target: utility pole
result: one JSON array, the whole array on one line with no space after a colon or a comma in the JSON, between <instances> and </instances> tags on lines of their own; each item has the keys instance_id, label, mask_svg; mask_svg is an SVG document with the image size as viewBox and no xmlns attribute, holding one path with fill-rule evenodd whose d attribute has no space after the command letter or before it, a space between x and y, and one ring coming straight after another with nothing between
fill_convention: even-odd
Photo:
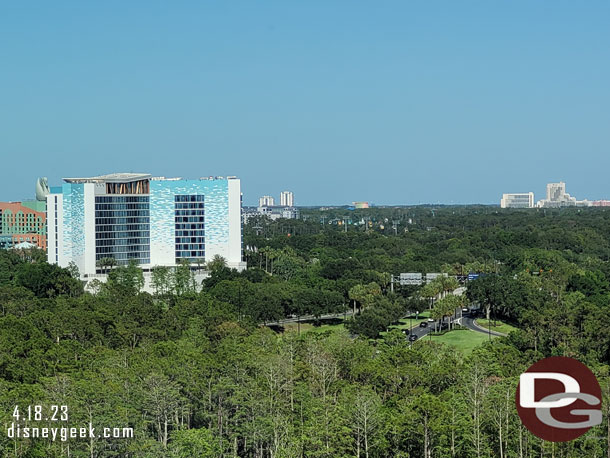
<instances>
[{"instance_id":1,"label":"utility pole","mask_svg":"<svg viewBox=\"0 0 610 458\"><path fill-rule=\"evenodd\" d=\"M410 313L409 318L410 318L410 322L409 331L411 333L413 332L412 317L412 313ZM413 343L409 338L410 344L410 348L412 347L412 343Z\"/></svg>"}]
</instances>

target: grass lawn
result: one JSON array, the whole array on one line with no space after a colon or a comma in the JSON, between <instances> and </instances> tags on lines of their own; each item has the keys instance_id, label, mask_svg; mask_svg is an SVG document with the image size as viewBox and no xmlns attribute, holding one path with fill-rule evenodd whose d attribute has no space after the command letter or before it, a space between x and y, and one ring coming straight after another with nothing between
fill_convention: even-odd
<instances>
[{"instance_id":1,"label":"grass lawn","mask_svg":"<svg viewBox=\"0 0 610 458\"><path fill-rule=\"evenodd\" d=\"M471 352L475 348L487 341L489 341L489 335L470 330L453 330L455 331L450 331L440 336L432 336L431 340L434 342L441 343L454 346L461 351L467 354ZM424 336L420 341L425 342L430 340L430 336ZM491 339L495 338L493 335Z\"/></svg>"},{"instance_id":2,"label":"grass lawn","mask_svg":"<svg viewBox=\"0 0 610 458\"><path fill-rule=\"evenodd\" d=\"M495 327L494 325L494 321L492 318L491 323L492 325L490 330L502 333L507 334L513 331L517 330L517 328L511 325L506 323L499 320L495 320ZM489 323L487 319L477 319L476 324L486 329L489 329Z\"/></svg>"}]
</instances>

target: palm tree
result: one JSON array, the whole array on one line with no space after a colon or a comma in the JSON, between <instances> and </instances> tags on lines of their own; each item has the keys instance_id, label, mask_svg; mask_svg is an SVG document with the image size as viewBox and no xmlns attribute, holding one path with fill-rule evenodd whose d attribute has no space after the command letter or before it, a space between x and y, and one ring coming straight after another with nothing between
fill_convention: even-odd
<instances>
[{"instance_id":1,"label":"palm tree","mask_svg":"<svg viewBox=\"0 0 610 458\"><path fill-rule=\"evenodd\" d=\"M200 271L203 265L204 268L205 266L205 260L201 258L198 258L194 260L194 262L197 266L197 270Z\"/></svg>"},{"instance_id":2,"label":"palm tree","mask_svg":"<svg viewBox=\"0 0 610 458\"><path fill-rule=\"evenodd\" d=\"M271 254L274 250L270 247L266 246L261 248L258 251L261 257L261 264L262 262L262 258L264 255L265 259L265 270L268 274L269 272L269 258Z\"/></svg>"},{"instance_id":3,"label":"palm tree","mask_svg":"<svg viewBox=\"0 0 610 458\"><path fill-rule=\"evenodd\" d=\"M456 309L460 306L460 300L458 296L450 295L446 297L439 300L432 311L431 315L435 320L437 319L441 320L441 323L445 321L445 318L447 318L449 330L451 330L452 321L451 318L454 314Z\"/></svg>"},{"instance_id":4,"label":"palm tree","mask_svg":"<svg viewBox=\"0 0 610 458\"><path fill-rule=\"evenodd\" d=\"M444 312L442 306L442 302L438 301L430 313L430 317L435 320L434 321L435 332L437 332L437 322L442 320L444 316Z\"/></svg>"},{"instance_id":5,"label":"palm tree","mask_svg":"<svg viewBox=\"0 0 610 458\"><path fill-rule=\"evenodd\" d=\"M434 281L428 283L421 288L420 293L421 297L425 298L430 300L429 308L432 309L434 305L434 300L440 293L441 295L442 290L439 283Z\"/></svg>"},{"instance_id":6,"label":"palm tree","mask_svg":"<svg viewBox=\"0 0 610 458\"><path fill-rule=\"evenodd\" d=\"M444 316L447 317L449 329L451 330L452 321L451 317L454 315L457 308L460 307L462 302L460 296L450 295L443 299L444 304L443 305Z\"/></svg>"},{"instance_id":7,"label":"palm tree","mask_svg":"<svg viewBox=\"0 0 610 458\"><path fill-rule=\"evenodd\" d=\"M106 265L105 263L107 258L102 258L98 260L97 259L96 266L103 272L104 269Z\"/></svg>"},{"instance_id":8,"label":"palm tree","mask_svg":"<svg viewBox=\"0 0 610 458\"><path fill-rule=\"evenodd\" d=\"M107 273L109 268L115 267L117 263L115 258L113 257L105 257L100 259L99 259L96 264L102 271L102 273Z\"/></svg>"},{"instance_id":9,"label":"palm tree","mask_svg":"<svg viewBox=\"0 0 610 458\"><path fill-rule=\"evenodd\" d=\"M377 280L383 291L386 291L388 287L392 280L391 278L391 274L386 272L382 272L377 276Z\"/></svg>"},{"instance_id":10,"label":"palm tree","mask_svg":"<svg viewBox=\"0 0 610 458\"><path fill-rule=\"evenodd\" d=\"M437 281L443 297L446 297L447 293L453 291L459 287L459 282L453 277L442 275L438 277L433 281Z\"/></svg>"},{"instance_id":11,"label":"palm tree","mask_svg":"<svg viewBox=\"0 0 610 458\"><path fill-rule=\"evenodd\" d=\"M223 268L227 267L227 263L225 258L220 255L216 254L211 260L207 262L206 266L205 266L207 270L211 272L223 269ZM199 263L200 259L197 259L193 262L195 262Z\"/></svg>"},{"instance_id":12,"label":"palm tree","mask_svg":"<svg viewBox=\"0 0 610 458\"><path fill-rule=\"evenodd\" d=\"M272 248L269 248L268 255L271 261L270 264L270 274L273 275L273 266L274 260L277 260L280 256L282 252L280 250Z\"/></svg>"},{"instance_id":13,"label":"palm tree","mask_svg":"<svg viewBox=\"0 0 610 458\"><path fill-rule=\"evenodd\" d=\"M353 313L355 317L356 311L356 305L360 303L360 309L361 309L365 300L366 290L364 286L360 284L351 287L348 293L348 296L353 305Z\"/></svg>"}]
</instances>

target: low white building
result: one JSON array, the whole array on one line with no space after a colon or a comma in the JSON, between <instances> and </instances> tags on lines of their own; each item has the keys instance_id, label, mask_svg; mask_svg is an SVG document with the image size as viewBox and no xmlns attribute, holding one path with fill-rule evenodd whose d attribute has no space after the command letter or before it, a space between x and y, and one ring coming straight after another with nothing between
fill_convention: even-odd
<instances>
[{"instance_id":1,"label":"low white building","mask_svg":"<svg viewBox=\"0 0 610 458\"><path fill-rule=\"evenodd\" d=\"M503 194L500 204L501 208L534 208L534 192L529 192L527 193L507 193Z\"/></svg>"}]
</instances>

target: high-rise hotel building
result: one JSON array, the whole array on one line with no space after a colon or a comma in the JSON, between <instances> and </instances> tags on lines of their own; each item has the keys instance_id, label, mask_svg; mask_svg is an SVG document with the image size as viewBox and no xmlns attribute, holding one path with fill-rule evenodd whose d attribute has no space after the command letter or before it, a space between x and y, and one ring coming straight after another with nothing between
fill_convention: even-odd
<instances>
[{"instance_id":1,"label":"high-rise hotel building","mask_svg":"<svg viewBox=\"0 0 610 458\"><path fill-rule=\"evenodd\" d=\"M242 259L241 208L240 180L233 177L212 177L193 180L174 178L160 178L138 173L117 173L87 178L64 178L62 187L52 188L47 197L47 231L48 261L66 267L71 261L76 264L83 279L103 273L100 261L113 257L117 265L123 265L134 259L145 271L156 266L176 266L182 259L199 264L221 255L230 267L242 269L246 266Z\"/></svg>"}]
</instances>

